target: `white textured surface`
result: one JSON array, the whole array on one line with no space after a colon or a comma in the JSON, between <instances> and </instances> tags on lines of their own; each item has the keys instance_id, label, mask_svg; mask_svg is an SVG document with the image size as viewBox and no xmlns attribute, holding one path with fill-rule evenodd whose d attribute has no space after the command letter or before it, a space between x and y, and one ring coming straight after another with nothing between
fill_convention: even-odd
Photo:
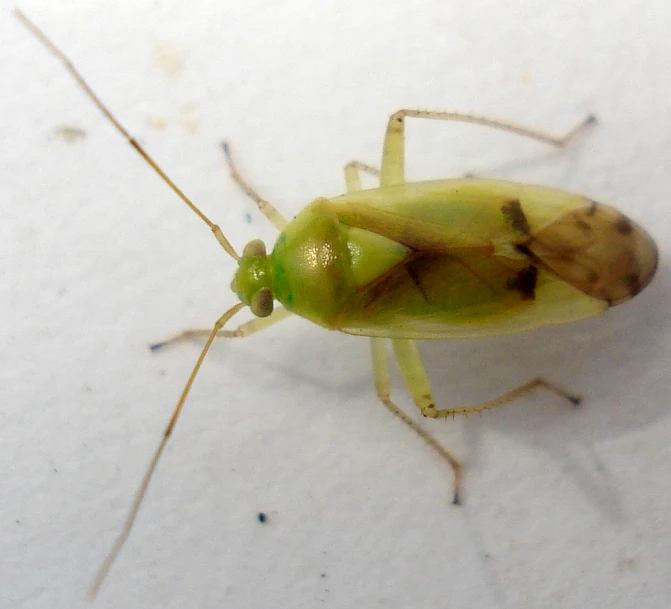
<instances>
[{"instance_id":1,"label":"white textured surface","mask_svg":"<svg viewBox=\"0 0 671 609\"><path fill-rule=\"evenodd\" d=\"M467 504L458 510L448 505L450 472L375 402L364 340L326 333L296 319L246 341L217 345L206 364L147 497L135 529L95 604L99 607L372 608L663 608L671 603L671 490L668 245L671 228L670 4L665 0L530 2L459 0L427 2L207 2L23 1L22 8L65 49L101 96L177 182L219 223L237 247L256 236L272 241L274 232L225 176L216 143L229 137L248 178L288 216L316 196L342 190L341 166L352 157L377 163L386 117L398 107L451 107L499 116L560 132L593 110L602 123L566 153L475 127L412 123L409 127L409 176L415 179L475 173L565 187L617 205L649 228L661 246L662 265L655 283L635 300L597 320L491 340L422 345L439 402L453 404L486 398L540 373L587 395L586 408L574 413L551 396L538 394L500 412L430 426L467 464ZM0 225L2 327L0 389L0 608L84 608L86 588L114 537L198 350L193 344L152 356L145 345L186 326L208 325L234 301L227 288L234 268L204 227L140 161L56 63L9 14L0 14L2 221ZM84 129L87 137L69 144L54 134L62 125ZM396 379L397 401L410 412L413 406ZM162 131L150 126L149 118L168 122ZM270 516L265 526L255 519L259 510ZM176 57L183 71L168 75Z\"/></svg>"}]
</instances>

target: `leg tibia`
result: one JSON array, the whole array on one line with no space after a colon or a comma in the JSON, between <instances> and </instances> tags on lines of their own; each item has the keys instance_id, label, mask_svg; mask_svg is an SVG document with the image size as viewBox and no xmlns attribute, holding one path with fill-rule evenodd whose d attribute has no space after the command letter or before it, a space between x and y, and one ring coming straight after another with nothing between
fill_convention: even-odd
<instances>
[{"instance_id":1,"label":"leg tibia","mask_svg":"<svg viewBox=\"0 0 671 609\"><path fill-rule=\"evenodd\" d=\"M430 418L444 418L461 414L480 412L502 406L537 388L543 388L552 392L567 400L574 405L580 405L580 398L554 385L543 378L537 377L497 397L480 403L453 408L437 409L435 404L421 358L415 342L416 341L396 339L392 341L398 365L407 387L415 403L423 415Z\"/></svg>"},{"instance_id":2,"label":"leg tibia","mask_svg":"<svg viewBox=\"0 0 671 609\"><path fill-rule=\"evenodd\" d=\"M371 338L371 350L375 385L378 396L389 411L402 421L436 451L436 453L452 468L454 480L453 504L460 504L460 492L462 481L462 467L459 461L430 434L391 401L390 392L389 374L387 364L385 339L379 338Z\"/></svg>"}]
</instances>

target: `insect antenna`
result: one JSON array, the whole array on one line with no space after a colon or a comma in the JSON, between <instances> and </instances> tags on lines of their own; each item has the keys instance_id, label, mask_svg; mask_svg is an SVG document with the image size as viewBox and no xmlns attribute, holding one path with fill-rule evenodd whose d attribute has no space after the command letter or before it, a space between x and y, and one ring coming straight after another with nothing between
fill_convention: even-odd
<instances>
[{"instance_id":1,"label":"insect antenna","mask_svg":"<svg viewBox=\"0 0 671 609\"><path fill-rule=\"evenodd\" d=\"M67 56L21 11L15 8L13 13L33 34L64 66L87 95L116 129L145 161L200 219L206 223L224 250L235 260L239 260L239 256L224 235L219 226L212 222L169 177L139 143L122 125L94 92Z\"/></svg>"},{"instance_id":2,"label":"insect antenna","mask_svg":"<svg viewBox=\"0 0 671 609\"><path fill-rule=\"evenodd\" d=\"M209 350L216 336L230 319L244 307L244 303L238 303L221 316L216 322L193 368L161 439L138 489L122 529L99 571L89 591L89 598L95 597L129 535L155 470L165 447L179 417L194 381ZM226 252L235 260L239 260L239 256L223 234L219 226L212 222L185 194L166 174L153 159L119 122L93 91L65 54L34 24L19 9L14 9L13 13L53 55L57 57L87 95L128 142L175 193L186 203L189 208L205 222Z\"/></svg>"},{"instance_id":3,"label":"insect antenna","mask_svg":"<svg viewBox=\"0 0 671 609\"><path fill-rule=\"evenodd\" d=\"M169 438L175 426L194 381L207 354L217 334L233 316L246 306L242 303L237 303L217 320L201 352L185 386L148 468L136 493L134 500L123 527L113 546L100 569L89 592L89 597L94 598L129 535L154 472Z\"/></svg>"}]
</instances>

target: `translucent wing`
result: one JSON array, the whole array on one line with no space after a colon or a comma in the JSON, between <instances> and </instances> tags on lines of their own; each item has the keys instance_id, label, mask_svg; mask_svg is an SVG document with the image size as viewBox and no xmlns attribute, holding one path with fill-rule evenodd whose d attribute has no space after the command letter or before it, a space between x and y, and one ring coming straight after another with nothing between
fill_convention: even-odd
<instances>
[{"instance_id":1,"label":"translucent wing","mask_svg":"<svg viewBox=\"0 0 671 609\"><path fill-rule=\"evenodd\" d=\"M629 299L649 282L656 267L657 253L654 244L645 232L619 212L583 197L550 189L491 180L454 180L407 184L396 187L352 193L329 201L340 222L354 231L367 231L407 248L407 255L357 288L357 295L343 307L338 329L348 333L378 336L413 338L469 337L508 333L552 323L560 323L599 314L611 305ZM357 258L362 261L378 259L374 245Z\"/></svg>"},{"instance_id":2,"label":"translucent wing","mask_svg":"<svg viewBox=\"0 0 671 609\"><path fill-rule=\"evenodd\" d=\"M414 255L359 291L357 299L343 315L348 324L340 330L347 333L398 338L461 338L510 333L552 323L560 323L599 314L609 307L607 303L584 294L552 273L526 260L515 261L481 253L454 255L442 254Z\"/></svg>"}]
</instances>

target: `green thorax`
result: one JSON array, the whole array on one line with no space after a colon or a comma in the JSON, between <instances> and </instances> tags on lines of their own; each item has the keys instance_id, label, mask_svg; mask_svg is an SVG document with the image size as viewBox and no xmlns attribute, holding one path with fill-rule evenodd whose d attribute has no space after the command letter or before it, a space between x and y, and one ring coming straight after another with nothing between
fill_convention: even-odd
<instances>
[{"instance_id":1,"label":"green thorax","mask_svg":"<svg viewBox=\"0 0 671 609\"><path fill-rule=\"evenodd\" d=\"M368 232L350 228L340 222L327 200L319 199L309 205L287 225L279 237L271 254L266 255L264 246L258 241L251 242L244 250L231 287L243 303L250 305L254 313L254 297L263 290L269 290L273 298L281 303L287 310L328 328L336 329L343 324L342 317L356 297L357 289L398 262L408 251L402 246L390 247L391 241Z\"/></svg>"}]
</instances>

